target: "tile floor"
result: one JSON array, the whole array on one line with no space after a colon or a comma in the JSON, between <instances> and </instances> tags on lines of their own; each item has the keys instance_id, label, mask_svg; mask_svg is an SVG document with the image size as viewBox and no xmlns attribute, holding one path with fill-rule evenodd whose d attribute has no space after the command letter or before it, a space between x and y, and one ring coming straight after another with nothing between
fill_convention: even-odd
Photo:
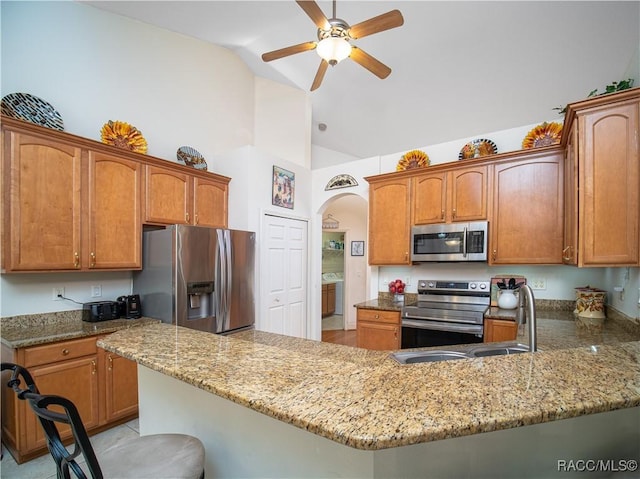
<instances>
[{"instance_id":1,"label":"tile floor","mask_svg":"<svg viewBox=\"0 0 640 479\"><path fill-rule=\"evenodd\" d=\"M322 318L322 331L331 330L340 330L344 329L344 320L343 315L338 315L336 314Z\"/></svg>"},{"instance_id":2,"label":"tile floor","mask_svg":"<svg viewBox=\"0 0 640 479\"><path fill-rule=\"evenodd\" d=\"M56 479L55 463L49 453L32 460L19 465L15 461L9 452L3 448L3 457L0 463L0 477L3 479ZM115 443L135 437L139 435L139 427L138 418L124 424L95 435L90 438L94 449L97 453L109 447Z\"/></svg>"}]
</instances>

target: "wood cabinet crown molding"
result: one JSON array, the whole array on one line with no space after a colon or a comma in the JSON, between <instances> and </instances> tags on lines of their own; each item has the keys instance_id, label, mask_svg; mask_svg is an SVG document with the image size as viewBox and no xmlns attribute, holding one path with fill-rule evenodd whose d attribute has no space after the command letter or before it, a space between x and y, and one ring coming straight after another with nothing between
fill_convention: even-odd
<instances>
[{"instance_id":1,"label":"wood cabinet crown molding","mask_svg":"<svg viewBox=\"0 0 640 479\"><path fill-rule=\"evenodd\" d=\"M102 143L98 141L79 136L66 132L52 129L44 127L28 122L1 115L0 117L3 130L9 130L18 129L22 132L40 136L44 136L48 139L71 143L81 148L85 148L95 152L102 153L112 156L118 156L130 159L145 164L171 168L194 177L198 177L208 179L216 179L227 183L231 182L231 178L211 172L197 169L169 160L159 158L144 154L133 152Z\"/></svg>"}]
</instances>

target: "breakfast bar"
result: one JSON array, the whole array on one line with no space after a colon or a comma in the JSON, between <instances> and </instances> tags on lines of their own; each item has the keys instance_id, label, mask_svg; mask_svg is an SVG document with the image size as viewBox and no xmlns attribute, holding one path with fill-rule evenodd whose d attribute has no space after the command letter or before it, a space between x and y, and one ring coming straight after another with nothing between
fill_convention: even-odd
<instances>
[{"instance_id":1,"label":"breakfast bar","mask_svg":"<svg viewBox=\"0 0 640 479\"><path fill-rule=\"evenodd\" d=\"M206 474L211 477L418 477L540 477L567 476L567 471L559 471L558 461L578 459L637 460L640 437L640 340L625 342L544 350L536 353L403 365L389 357L389 352L373 351L254 331L228 336L214 335L165 324L158 324L117 332L100 340L98 346L138 362L141 434L171 431L192 433L204 442L207 452Z\"/></svg>"}]
</instances>

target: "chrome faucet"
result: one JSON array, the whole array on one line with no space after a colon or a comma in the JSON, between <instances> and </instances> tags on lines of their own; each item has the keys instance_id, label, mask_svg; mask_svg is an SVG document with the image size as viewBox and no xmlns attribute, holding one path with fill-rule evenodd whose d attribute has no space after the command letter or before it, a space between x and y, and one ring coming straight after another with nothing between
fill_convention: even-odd
<instances>
[{"instance_id":1,"label":"chrome faucet","mask_svg":"<svg viewBox=\"0 0 640 479\"><path fill-rule=\"evenodd\" d=\"M535 304L534 296L531 287L525 284L525 285L520 286L519 291L518 309L517 310L516 320L518 327L522 324L528 322L529 338L529 351L533 352L537 351L537 339L536 330L537 324Z\"/></svg>"}]
</instances>

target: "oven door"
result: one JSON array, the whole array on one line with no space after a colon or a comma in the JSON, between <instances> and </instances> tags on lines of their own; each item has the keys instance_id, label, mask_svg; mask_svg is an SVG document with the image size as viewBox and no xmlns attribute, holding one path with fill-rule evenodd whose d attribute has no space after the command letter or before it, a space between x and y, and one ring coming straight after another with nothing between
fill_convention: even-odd
<instances>
[{"instance_id":1,"label":"oven door","mask_svg":"<svg viewBox=\"0 0 640 479\"><path fill-rule=\"evenodd\" d=\"M466 344L479 343L483 341L483 324L453 323L444 321L416 319L402 319L401 349Z\"/></svg>"}]
</instances>

